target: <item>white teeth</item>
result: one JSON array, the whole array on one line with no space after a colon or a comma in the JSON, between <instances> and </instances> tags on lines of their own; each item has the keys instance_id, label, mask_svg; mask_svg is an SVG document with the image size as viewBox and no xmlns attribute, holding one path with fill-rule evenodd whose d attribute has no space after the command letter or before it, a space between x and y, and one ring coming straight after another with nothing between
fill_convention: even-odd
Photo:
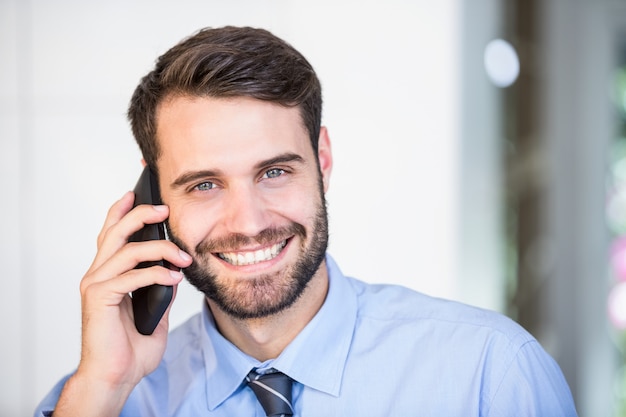
<instances>
[{"instance_id":1,"label":"white teeth","mask_svg":"<svg viewBox=\"0 0 626 417\"><path fill-rule=\"evenodd\" d=\"M270 260L276 257L286 245L286 240L263 250L252 251L248 252L228 253L219 253L218 256L222 259L231 264L237 266L249 265Z\"/></svg>"}]
</instances>

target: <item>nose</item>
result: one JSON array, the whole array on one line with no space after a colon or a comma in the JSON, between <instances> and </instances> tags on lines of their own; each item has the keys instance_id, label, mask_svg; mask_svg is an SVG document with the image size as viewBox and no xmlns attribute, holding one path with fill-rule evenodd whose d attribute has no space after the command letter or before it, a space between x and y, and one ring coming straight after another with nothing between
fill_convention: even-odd
<instances>
[{"instance_id":1,"label":"nose","mask_svg":"<svg viewBox=\"0 0 626 417\"><path fill-rule=\"evenodd\" d=\"M224 222L223 224L229 233L238 233L247 236L256 236L270 225L269 215L266 204L260 190L252 185L243 185L235 187L231 187L228 191L225 201L224 213Z\"/></svg>"}]
</instances>

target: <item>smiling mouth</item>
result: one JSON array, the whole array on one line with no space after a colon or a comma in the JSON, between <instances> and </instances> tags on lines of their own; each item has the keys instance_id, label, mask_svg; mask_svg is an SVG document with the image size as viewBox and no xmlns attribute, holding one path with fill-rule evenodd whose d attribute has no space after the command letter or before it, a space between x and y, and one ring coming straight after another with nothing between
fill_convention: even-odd
<instances>
[{"instance_id":1,"label":"smiling mouth","mask_svg":"<svg viewBox=\"0 0 626 417\"><path fill-rule=\"evenodd\" d=\"M271 246L261 250L238 252L227 252L217 253L218 257L228 263L235 266L240 266L251 265L271 260L278 256L286 245L288 240L284 240Z\"/></svg>"}]
</instances>

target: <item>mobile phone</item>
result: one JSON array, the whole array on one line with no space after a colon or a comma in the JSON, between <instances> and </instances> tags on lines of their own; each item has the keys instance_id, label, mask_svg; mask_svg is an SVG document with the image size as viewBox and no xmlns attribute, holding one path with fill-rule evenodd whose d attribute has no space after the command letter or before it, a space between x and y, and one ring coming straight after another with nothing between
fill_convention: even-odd
<instances>
[{"instance_id":1,"label":"mobile phone","mask_svg":"<svg viewBox=\"0 0 626 417\"><path fill-rule=\"evenodd\" d=\"M173 287L155 284L138 289L131 294L135 325L138 332L144 335L151 335L161 319L173 297ZM157 178L150 167L146 166L141 174L134 190L135 194L134 207L141 204L148 204L155 205L162 204L161 201ZM129 242L137 242L153 240L166 239L164 223L157 224L147 224L129 238ZM145 268L157 265L172 269L171 265L164 260L142 262L135 268Z\"/></svg>"}]
</instances>

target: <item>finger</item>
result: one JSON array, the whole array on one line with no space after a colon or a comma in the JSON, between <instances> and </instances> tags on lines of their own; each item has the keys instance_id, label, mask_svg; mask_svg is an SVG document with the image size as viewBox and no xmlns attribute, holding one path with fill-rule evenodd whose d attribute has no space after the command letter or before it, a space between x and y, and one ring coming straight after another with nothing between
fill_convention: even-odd
<instances>
[{"instance_id":1,"label":"finger","mask_svg":"<svg viewBox=\"0 0 626 417\"><path fill-rule=\"evenodd\" d=\"M164 240L153 240L144 242L133 242L125 244L122 248L115 253L105 262L85 276L83 285L88 285L93 282L97 282L104 281L116 276L121 275L133 269L142 262L157 261L165 260L176 268L184 268L188 266L192 263L192 258L172 242Z\"/></svg>"},{"instance_id":2,"label":"finger","mask_svg":"<svg viewBox=\"0 0 626 417\"><path fill-rule=\"evenodd\" d=\"M129 237L135 232L139 230L147 224L153 224L163 222L169 216L169 210L167 206L159 205L155 206L149 205L139 205L115 222L114 222L104 231L102 239L91 269L99 267L105 261L127 244Z\"/></svg>"},{"instance_id":3,"label":"finger","mask_svg":"<svg viewBox=\"0 0 626 417\"><path fill-rule=\"evenodd\" d=\"M110 227L118 222L125 215L131 210L134 202L134 194L132 191L128 191L117 201L109 208L105 221L97 237L97 248L99 253L106 235ZM99 258L97 253L96 256L90 267L88 272L95 268L100 261L101 263L102 256Z\"/></svg>"},{"instance_id":4,"label":"finger","mask_svg":"<svg viewBox=\"0 0 626 417\"><path fill-rule=\"evenodd\" d=\"M131 210L134 202L134 192L128 191L123 195L121 199L114 203L110 208L107 214L105 221L101 230L97 238L97 244L99 248L105 235L107 231L112 225L116 223L125 215Z\"/></svg>"},{"instance_id":5,"label":"finger","mask_svg":"<svg viewBox=\"0 0 626 417\"><path fill-rule=\"evenodd\" d=\"M167 320L172 306L177 295L179 282L178 283L170 284L165 285L172 285L172 296L167 308L162 317ZM132 309L127 309L128 318L132 320L133 318ZM126 298L124 296L125 301L123 302L129 301L127 302L132 303L132 299L128 293ZM184 275L180 274L181 280L184 278Z\"/></svg>"},{"instance_id":6,"label":"finger","mask_svg":"<svg viewBox=\"0 0 626 417\"><path fill-rule=\"evenodd\" d=\"M170 286L177 285L183 278L183 274L179 271L175 271L159 266L155 266L147 268L130 270L126 273L104 281L95 281L87 285L80 287L83 294L83 303L91 308L102 308L115 307L119 306L128 294L140 288L155 284Z\"/></svg>"}]
</instances>

